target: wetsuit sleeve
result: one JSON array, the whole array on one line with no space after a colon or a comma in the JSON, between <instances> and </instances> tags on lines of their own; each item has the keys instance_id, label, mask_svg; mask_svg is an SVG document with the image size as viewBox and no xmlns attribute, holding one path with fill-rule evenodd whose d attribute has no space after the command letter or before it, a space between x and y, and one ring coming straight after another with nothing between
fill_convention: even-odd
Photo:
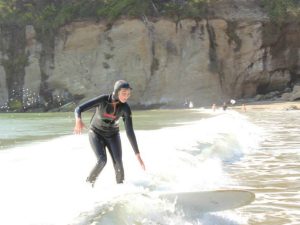
<instances>
[{"instance_id":1,"label":"wetsuit sleeve","mask_svg":"<svg viewBox=\"0 0 300 225\"><path fill-rule=\"evenodd\" d=\"M139 152L138 146L135 134L133 128L133 126L131 112L130 108L128 107L125 112L123 116L123 119L125 126L126 133L128 138L135 153L136 154L140 153Z\"/></svg>"},{"instance_id":2,"label":"wetsuit sleeve","mask_svg":"<svg viewBox=\"0 0 300 225\"><path fill-rule=\"evenodd\" d=\"M94 98L88 101L83 103L75 108L75 117L77 118L81 118L81 113L90 109L99 105L101 101L101 97L103 96L99 96L99 97Z\"/></svg>"}]
</instances>

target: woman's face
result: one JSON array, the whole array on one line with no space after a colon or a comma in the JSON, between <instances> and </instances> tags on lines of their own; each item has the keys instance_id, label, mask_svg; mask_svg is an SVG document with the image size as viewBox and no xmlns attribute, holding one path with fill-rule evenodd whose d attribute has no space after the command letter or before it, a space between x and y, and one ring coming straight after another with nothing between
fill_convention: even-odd
<instances>
[{"instance_id":1,"label":"woman's face","mask_svg":"<svg viewBox=\"0 0 300 225\"><path fill-rule=\"evenodd\" d=\"M131 94L131 90L129 89L123 88L122 87L118 93L118 97L120 101L120 102L125 103L127 101Z\"/></svg>"}]
</instances>

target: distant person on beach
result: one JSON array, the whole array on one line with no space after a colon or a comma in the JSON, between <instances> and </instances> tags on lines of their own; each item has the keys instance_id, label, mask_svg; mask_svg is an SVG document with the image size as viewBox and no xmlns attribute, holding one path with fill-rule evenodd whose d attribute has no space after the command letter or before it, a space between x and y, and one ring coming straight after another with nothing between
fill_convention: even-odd
<instances>
[{"instance_id":1,"label":"distant person on beach","mask_svg":"<svg viewBox=\"0 0 300 225\"><path fill-rule=\"evenodd\" d=\"M222 106L223 110L225 111L228 107L226 102L224 102Z\"/></svg>"},{"instance_id":2,"label":"distant person on beach","mask_svg":"<svg viewBox=\"0 0 300 225\"><path fill-rule=\"evenodd\" d=\"M186 98L184 104L183 103L184 108L189 108L190 101Z\"/></svg>"},{"instance_id":3,"label":"distant person on beach","mask_svg":"<svg viewBox=\"0 0 300 225\"><path fill-rule=\"evenodd\" d=\"M215 111L216 110L216 106L215 102L212 106L212 110Z\"/></svg>"},{"instance_id":4,"label":"distant person on beach","mask_svg":"<svg viewBox=\"0 0 300 225\"><path fill-rule=\"evenodd\" d=\"M84 124L81 118L81 113L90 109L95 108L96 110L92 118L88 134L89 138L90 144L97 158L97 163L91 171L86 181L90 183L94 186L96 180L107 162L107 157L106 148L107 148L111 156L113 164L115 170L116 180L117 183L123 183L124 179L124 171L122 159L122 152L121 141L119 131L119 120L122 116L123 121L124 121L126 133L136 156L143 170L145 170L145 166L140 154L132 122L132 115L130 107L127 102L127 101L130 96L132 88L130 87L129 83L123 80L120 80L115 83L113 92L110 94L101 95L86 102L76 107L75 112L75 118L76 120L74 130L74 134L81 134L84 127Z\"/></svg>"}]
</instances>

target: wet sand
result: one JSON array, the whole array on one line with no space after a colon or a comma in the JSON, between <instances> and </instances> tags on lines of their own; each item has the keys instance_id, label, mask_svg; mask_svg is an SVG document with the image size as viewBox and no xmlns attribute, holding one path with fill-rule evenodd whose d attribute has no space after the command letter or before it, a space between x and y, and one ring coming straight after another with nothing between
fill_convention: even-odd
<instances>
[{"instance_id":1,"label":"wet sand","mask_svg":"<svg viewBox=\"0 0 300 225\"><path fill-rule=\"evenodd\" d=\"M258 110L300 110L300 101L258 101L256 102L249 102L244 104L244 107L242 104L234 105L229 105L229 109L230 108L243 111Z\"/></svg>"}]
</instances>

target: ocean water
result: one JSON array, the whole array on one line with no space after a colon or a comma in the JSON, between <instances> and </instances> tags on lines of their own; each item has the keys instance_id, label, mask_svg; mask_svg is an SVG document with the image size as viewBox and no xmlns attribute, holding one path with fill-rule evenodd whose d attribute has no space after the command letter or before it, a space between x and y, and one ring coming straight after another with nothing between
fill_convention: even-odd
<instances>
[{"instance_id":1,"label":"ocean water","mask_svg":"<svg viewBox=\"0 0 300 225\"><path fill-rule=\"evenodd\" d=\"M0 190L0 224L12 225L161 225L222 224L226 225L257 224L299 224L300 218L300 136L300 120L298 111L269 111L265 110L242 112L231 110L213 112L209 109L184 109L180 110L163 110L133 111L135 131L143 160L146 166L146 172L141 169L136 159L122 127L121 132L125 173L125 183L121 185L115 184L115 177L110 157L94 188L84 181L95 162L94 154L90 148L86 131L81 135L73 135L74 118L72 113L16 114L0 114L0 175L1 179ZM186 215L177 209L173 204L152 196L151 193L163 191L202 191L219 189L237 189L250 190L256 194L256 199L252 204L236 209L219 212L195 213ZM84 113L84 121L88 127L90 113Z\"/></svg>"}]
</instances>

